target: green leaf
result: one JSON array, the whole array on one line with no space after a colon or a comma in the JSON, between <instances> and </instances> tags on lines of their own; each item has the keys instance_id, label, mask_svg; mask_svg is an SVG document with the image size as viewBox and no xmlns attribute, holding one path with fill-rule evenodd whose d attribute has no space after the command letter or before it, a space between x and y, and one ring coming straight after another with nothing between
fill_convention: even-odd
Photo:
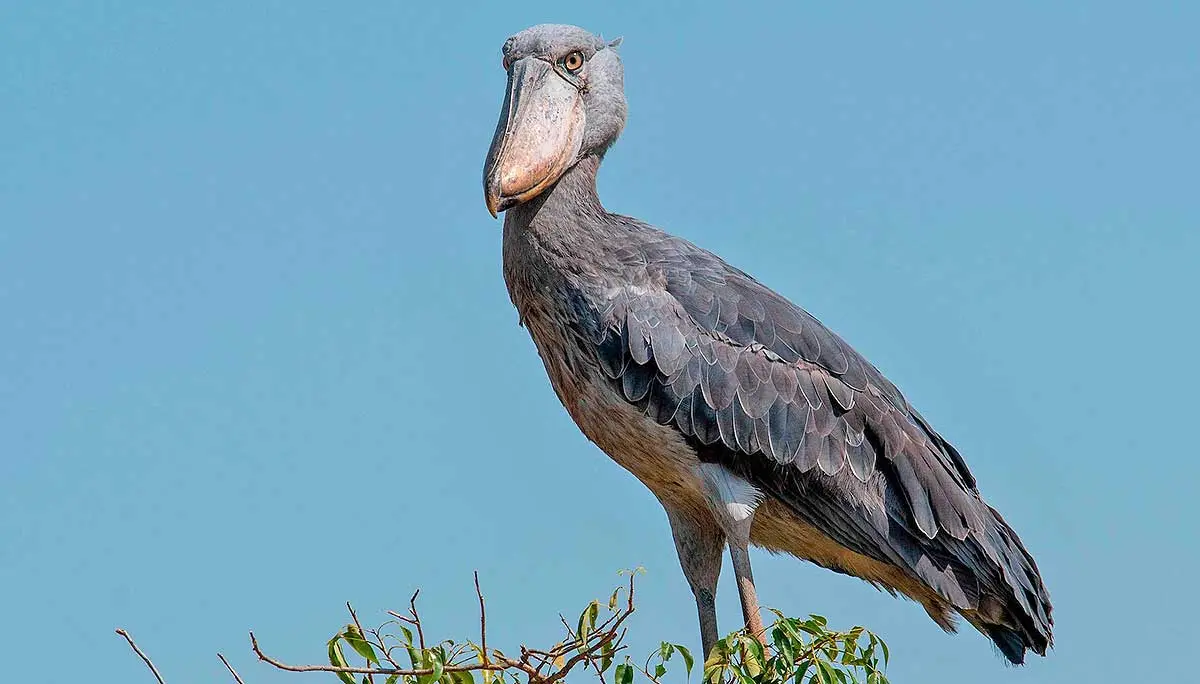
<instances>
[{"instance_id":1,"label":"green leaf","mask_svg":"<svg viewBox=\"0 0 1200 684\"><path fill-rule=\"evenodd\" d=\"M385 684L395 684L399 678L399 674L393 674L386 679Z\"/></svg>"},{"instance_id":2,"label":"green leaf","mask_svg":"<svg viewBox=\"0 0 1200 684\"><path fill-rule=\"evenodd\" d=\"M661 663L655 666L655 671L654 678L659 679L664 676L667 672L667 668Z\"/></svg>"},{"instance_id":3,"label":"green leaf","mask_svg":"<svg viewBox=\"0 0 1200 684\"><path fill-rule=\"evenodd\" d=\"M709 668L714 666L725 665L728 661L727 653L728 649L727 638L718 641L707 655L704 664L706 675Z\"/></svg>"},{"instance_id":4,"label":"green leaf","mask_svg":"<svg viewBox=\"0 0 1200 684\"><path fill-rule=\"evenodd\" d=\"M367 642L359 630L356 625L348 625L343 636L346 642L361 656L371 663L379 666L380 662L376 655L374 649L369 642Z\"/></svg>"},{"instance_id":5,"label":"green leaf","mask_svg":"<svg viewBox=\"0 0 1200 684\"><path fill-rule=\"evenodd\" d=\"M601 673L606 672L612 664L613 658L615 651L615 646L611 640L606 642L601 646L600 671Z\"/></svg>"},{"instance_id":6,"label":"green leaf","mask_svg":"<svg viewBox=\"0 0 1200 684\"><path fill-rule=\"evenodd\" d=\"M836 662L839 653L837 643L836 638L829 639L825 644L823 648L827 658L832 662Z\"/></svg>"},{"instance_id":7,"label":"green leaf","mask_svg":"<svg viewBox=\"0 0 1200 684\"><path fill-rule=\"evenodd\" d=\"M335 667L349 667L339 644L340 635L329 642L328 653L330 664ZM357 684L351 674L344 672L337 672L336 675L344 684Z\"/></svg>"},{"instance_id":8,"label":"green leaf","mask_svg":"<svg viewBox=\"0 0 1200 684\"><path fill-rule=\"evenodd\" d=\"M581 642L586 642L588 634L594 630L599 610L599 605L598 601L591 601L581 614L578 623L576 635Z\"/></svg>"},{"instance_id":9,"label":"green leaf","mask_svg":"<svg viewBox=\"0 0 1200 684\"><path fill-rule=\"evenodd\" d=\"M821 684L835 684L837 677L834 668L828 663L824 661L818 661L816 664L818 677Z\"/></svg>"},{"instance_id":10,"label":"green leaf","mask_svg":"<svg viewBox=\"0 0 1200 684\"><path fill-rule=\"evenodd\" d=\"M750 674L744 666L742 667L735 667L734 672L739 681L739 684L756 684L754 677Z\"/></svg>"},{"instance_id":11,"label":"green leaf","mask_svg":"<svg viewBox=\"0 0 1200 684\"><path fill-rule=\"evenodd\" d=\"M661 642L659 651L660 657L663 662L669 661L675 650L675 645L665 642Z\"/></svg>"},{"instance_id":12,"label":"green leaf","mask_svg":"<svg viewBox=\"0 0 1200 684\"><path fill-rule=\"evenodd\" d=\"M867 647L863 648L861 652L862 654L862 660L872 666L874 666L876 662L875 651L877 643L873 636L872 636Z\"/></svg>"},{"instance_id":13,"label":"green leaf","mask_svg":"<svg viewBox=\"0 0 1200 684\"><path fill-rule=\"evenodd\" d=\"M451 674L451 678L454 684L475 684L473 673L470 671L457 671L452 673Z\"/></svg>"},{"instance_id":14,"label":"green leaf","mask_svg":"<svg viewBox=\"0 0 1200 684\"><path fill-rule=\"evenodd\" d=\"M725 674L729 669L731 660L730 655L730 642L732 635L719 640L710 651L703 665L705 682L716 684L724 682L726 678Z\"/></svg>"},{"instance_id":15,"label":"green leaf","mask_svg":"<svg viewBox=\"0 0 1200 684\"><path fill-rule=\"evenodd\" d=\"M789 664L794 663L796 659L796 642L787 638L782 630L775 630L779 637L775 641L775 648L782 660Z\"/></svg>"},{"instance_id":16,"label":"green leaf","mask_svg":"<svg viewBox=\"0 0 1200 684\"><path fill-rule=\"evenodd\" d=\"M689 649L681 645L676 645L675 647L679 652L684 661L687 675L689 678L694 665L694 659Z\"/></svg>"},{"instance_id":17,"label":"green leaf","mask_svg":"<svg viewBox=\"0 0 1200 684\"><path fill-rule=\"evenodd\" d=\"M814 636L820 636L823 632L820 626L811 620L803 621L798 620L789 625L793 631L797 629ZM796 639L800 640L801 639L797 633Z\"/></svg>"},{"instance_id":18,"label":"green leaf","mask_svg":"<svg viewBox=\"0 0 1200 684\"><path fill-rule=\"evenodd\" d=\"M614 677L615 684L632 684L633 680L633 666L627 663L617 665L615 670Z\"/></svg>"},{"instance_id":19,"label":"green leaf","mask_svg":"<svg viewBox=\"0 0 1200 684\"><path fill-rule=\"evenodd\" d=\"M442 659L439 655L435 655L429 658L432 662L432 669L433 671L430 676L430 681L436 682L441 678L444 671L444 664Z\"/></svg>"},{"instance_id":20,"label":"green leaf","mask_svg":"<svg viewBox=\"0 0 1200 684\"><path fill-rule=\"evenodd\" d=\"M889 663L889 651L887 646L881 639L877 640L883 655L883 659L885 666Z\"/></svg>"},{"instance_id":21,"label":"green leaf","mask_svg":"<svg viewBox=\"0 0 1200 684\"><path fill-rule=\"evenodd\" d=\"M754 637L747 633L742 633L739 638L740 645L742 650L743 664L752 677L759 677L765 664L765 652L761 643Z\"/></svg>"},{"instance_id":22,"label":"green leaf","mask_svg":"<svg viewBox=\"0 0 1200 684\"><path fill-rule=\"evenodd\" d=\"M846 634L843 639L844 647L843 664L847 664L858 661L858 646L857 642L863 631L862 627L856 627Z\"/></svg>"}]
</instances>

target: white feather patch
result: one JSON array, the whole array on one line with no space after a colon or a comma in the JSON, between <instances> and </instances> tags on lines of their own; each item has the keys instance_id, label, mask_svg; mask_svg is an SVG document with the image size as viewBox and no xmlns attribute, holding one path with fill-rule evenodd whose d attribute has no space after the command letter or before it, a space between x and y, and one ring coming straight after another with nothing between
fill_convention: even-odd
<instances>
[{"instance_id":1,"label":"white feather patch","mask_svg":"<svg viewBox=\"0 0 1200 684\"><path fill-rule=\"evenodd\" d=\"M732 523L736 524L745 522L752 517L756 509L764 499L764 494L750 483L719 464L701 463L698 467L710 505L724 524Z\"/></svg>"}]
</instances>

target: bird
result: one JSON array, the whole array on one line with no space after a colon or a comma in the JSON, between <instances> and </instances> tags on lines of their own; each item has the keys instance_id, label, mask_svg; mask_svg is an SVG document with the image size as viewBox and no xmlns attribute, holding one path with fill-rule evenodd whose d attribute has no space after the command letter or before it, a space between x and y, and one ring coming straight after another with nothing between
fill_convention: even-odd
<instances>
[{"instance_id":1,"label":"bird","mask_svg":"<svg viewBox=\"0 0 1200 684\"><path fill-rule=\"evenodd\" d=\"M1043 656L1052 645L1052 605L1035 560L1003 517L985 501L964 459L872 364L809 313L709 251L635 218L607 211L598 198L596 181L601 162L624 128L627 111L619 40L608 41L574 25L540 24L510 36L500 50L508 85L482 174L486 208L494 218L503 213L502 268L508 293L542 361L554 392L583 434L649 489L665 509L682 570L695 598L704 653L718 641L715 596L725 551L728 547L746 629L766 643L749 554L751 545L795 557L917 601L940 627L953 633L959 616L988 638L1010 663L1023 664L1027 650Z\"/></svg>"}]
</instances>

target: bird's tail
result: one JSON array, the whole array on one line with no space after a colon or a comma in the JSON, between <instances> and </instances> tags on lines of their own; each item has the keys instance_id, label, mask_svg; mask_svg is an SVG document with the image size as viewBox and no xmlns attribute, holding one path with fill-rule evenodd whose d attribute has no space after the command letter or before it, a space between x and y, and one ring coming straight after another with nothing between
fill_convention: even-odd
<instances>
[{"instance_id":1,"label":"bird's tail","mask_svg":"<svg viewBox=\"0 0 1200 684\"><path fill-rule=\"evenodd\" d=\"M1026 650L1030 647L1028 642L1022 634L1012 629L998 625L985 625L983 627L984 634L989 637L1002 654L1014 665L1024 664ZM1045 655L1043 650L1040 655Z\"/></svg>"},{"instance_id":2,"label":"bird's tail","mask_svg":"<svg viewBox=\"0 0 1200 684\"><path fill-rule=\"evenodd\" d=\"M1023 665L1027 649L1043 656L1053 644L1052 625L1052 608L1047 591L1034 560L1014 532L995 509L989 508L996 522L997 546L1008 553L1002 552L1000 558L1004 589L1001 595L986 596L977 610L963 611L963 616L992 641L1001 653L1014 665Z\"/></svg>"}]
</instances>

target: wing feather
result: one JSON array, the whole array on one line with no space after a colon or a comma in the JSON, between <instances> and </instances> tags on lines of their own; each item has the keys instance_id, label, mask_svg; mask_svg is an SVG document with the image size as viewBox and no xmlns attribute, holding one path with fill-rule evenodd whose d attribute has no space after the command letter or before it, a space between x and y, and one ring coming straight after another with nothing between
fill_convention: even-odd
<instances>
[{"instance_id":1,"label":"wing feather","mask_svg":"<svg viewBox=\"0 0 1200 684\"><path fill-rule=\"evenodd\" d=\"M804 311L712 255L681 240L666 238L643 247L637 262L646 281L617 293L602 314L594 348L600 367L628 401L642 408L656 423L672 426L694 445L700 455L738 471L842 545L868 557L901 567L958 609L980 609L981 596L1008 595L1023 610L1023 632L1035 646L1049 639L1049 602L1034 563L1013 532L981 498L962 456L925 421L886 378L848 345Z\"/></svg>"}]
</instances>

